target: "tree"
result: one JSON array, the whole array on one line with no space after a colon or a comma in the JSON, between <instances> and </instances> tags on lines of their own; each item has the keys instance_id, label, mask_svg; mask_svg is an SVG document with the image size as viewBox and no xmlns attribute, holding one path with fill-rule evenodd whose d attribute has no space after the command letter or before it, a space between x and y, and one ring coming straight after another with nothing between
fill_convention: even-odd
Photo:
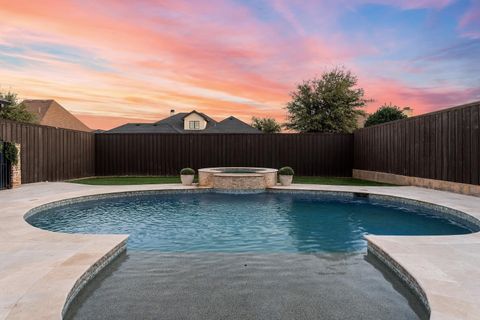
<instances>
[{"instance_id":1,"label":"tree","mask_svg":"<svg viewBox=\"0 0 480 320\"><path fill-rule=\"evenodd\" d=\"M17 94L9 91L5 93L0 92L0 99L8 101L7 105L0 108L0 118L16 121L23 122L28 122L32 123L36 122L36 116L33 114L27 111L25 105L18 102Z\"/></svg>"},{"instance_id":2,"label":"tree","mask_svg":"<svg viewBox=\"0 0 480 320\"><path fill-rule=\"evenodd\" d=\"M357 81L357 77L347 70L338 67L330 71L323 73L321 77L308 80L297 86L297 90L291 93L292 100L287 104L286 108L289 114L288 121L285 125L285 128L301 132L332 132L348 133L353 131L357 126L357 116L364 113L359 108L364 107L369 100L364 99L364 90L361 88L355 88Z\"/></svg>"},{"instance_id":3,"label":"tree","mask_svg":"<svg viewBox=\"0 0 480 320\"><path fill-rule=\"evenodd\" d=\"M281 126L275 119L271 118L260 118L252 117L252 124L251 124L253 127L258 129L265 133L279 133L281 130Z\"/></svg>"},{"instance_id":4,"label":"tree","mask_svg":"<svg viewBox=\"0 0 480 320\"><path fill-rule=\"evenodd\" d=\"M400 108L395 105L389 104L384 104L374 113L369 116L366 121L364 125L366 127L388 122L403 119L408 117L404 114Z\"/></svg>"}]
</instances>

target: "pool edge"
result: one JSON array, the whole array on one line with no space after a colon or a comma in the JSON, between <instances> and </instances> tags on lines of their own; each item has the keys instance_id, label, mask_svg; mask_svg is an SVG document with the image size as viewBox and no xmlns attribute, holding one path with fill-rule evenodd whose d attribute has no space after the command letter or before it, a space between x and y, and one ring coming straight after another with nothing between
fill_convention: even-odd
<instances>
[{"instance_id":1,"label":"pool edge","mask_svg":"<svg viewBox=\"0 0 480 320\"><path fill-rule=\"evenodd\" d=\"M384 201L401 202L431 209L444 218L452 219L465 227L475 226L477 230L472 231L472 234L479 232L480 220L462 211L446 206L426 201L395 195L377 193L371 190L367 191L335 190L299 189L291 188L287 189L279 188L269 188L261 192L284 193L310 193L318 195L339 197L353 198L361 195L376 200ZM367 251L380 260L415 296L429 314L431 314L431 309L426 292L412 274L390 255L378 245L374 243L375 239L383 236L368 235L364 238L367 240ZM30 217L42 211L52 207L94 200L117 198L128 196L137 196L157 194L188 193L195 193L218 192L210 188L201 188L203 189L173 190L164 190L160 189L148 190L136 190L105 193L68 198L57 201L49 202L33 208L24 214L25 221ZM63 316L67 313L71 304L83 287L87 284L106 266L118 256L122 252L126 250L126 241L125 239L124 248L99 268L91 271L90 269L80 278L72 289L73 294L68 296L62 313ZM95 273L88 278L84 281L83 277L91 272ZM426 237L424 236L412 236L415 237ZM110 252L105 255L109 256ZM96 264L91 267L95 268Z\"/></svg>"},{"instance_id":2,"label":"pool edge","mask_svg":"<svg viewBox=\"0 0 480 320\"><path fill-rule=\"evenodd\" d=\"M128 234L123 241L122 241L99 259L93 264L89 267L87 271L80 276L75 283L68 294L64 305L62 311L62 318L64 318L68 312L72 304L75 300L78 295L86 285L93 281L98 274L111 263L119 256L127 251L127 247Z\"/></svg>"},{"instance_id":3,"label":"pool edge","mask_svg":"<svg viewBox=\"0 0 480 320\"><path fill-rule=\"evenodd\" d=\"M367 241L367 254L371 254L375 257L387 268L394 273L397 278L410 290L422 305L425 309L430 317L431 313L431 309L426 292L416 279L412 276L410 272L405 268L397 261L390 256L386 251L382 250L379 246L375 244L374 236L366 236L365 238Z\"/></svg>"},{"instance_id":4,"label":"pool edge","mask_svg":"<svg viewBox=\"0 0 480 320\"><path fill-rule=\"evenodd\" d=\"M470 251L476 245L480 245L480 234L476 232L467 236L435 236L435 238L422 236L410 237L370 236L379 248L406 270L418 283L428 298L432 319L469 319L480 316L480 309L471 298L480 295L479 285L472 288L472 284L480 284L478 265L480 253ZM92 235L75 237L71 235L59 234L52 236L50 232L35 228L25 221L24 216L32 209L50 202L78 197L129 192L192 189L196 187L186 188L178 185L118 186L84 186L58 182L59 183L41 183L23 186L15 190L4 191L0 196L0 200L6 201L6 206L0 214L0 228L8 237L3 245L19 241L32 248L31 244L40 243L54 243L52 239L70 241L76 238L78 243L102 243L104 252L116 247L111 243L115 236L101 236L96 238ZM292 189L300 191L310 190L335 192L366 193L409 199L437 205L457 210L473 217L478 221L480 214L478 210L480 202L479 198L414 187L348 187L317 185L293 185ZM425 279L432 281L425 273L431 269L420 270L422 261L415 262L414 258L431 258L431 266L445 272L446 278L460 285L461 292L452 288L437 288ZM48 300L39 298L36 303L44 308L50 307L49 317L40 317L40 310L25 308L23 316L30 311L30 315L39 319L59 318L63 309L67 310L73 300L73 297L66 308L67 301L63 295L62 306L50 306ZM0 299L7 312L0 314L0 318L16 319L21 318L12 310L20 306L25 293L21 294L23 288L11 287L16 303L10 306ZM473 276L466 280L440 260L432 260L444 255L445 247L449 249L443 258L464 263L461 273ZM45 281L32 282L31 286L42 287L54 285ZM65 292L71 295L76 285L71 285ZM462 310L454 310L454 305L460 301ZM21 266L27 266L35 261L30 258ZM22 274L23 270L11 270L10 274ZM84 248L77 247L77 253L85 252ZM71 280L75 283L80 280L81 276ZM448 299L455 299L453 303L447 303ZM23 301L24 306L29 303L32 301ZM406 253L410 255L409 259L404 258ZM2 275L9 274L1 269ZM50 248L50 252L54 253L56 249ZM61 299L58 297L49 297L49 299Z\"/></svg>"},{"instance_id":5,"label":"pool edge","mask_svg":"<svg viewBox=\"0 0 480 320\"><path fill-rule=\"evenodd\" d=\"M402 282L416 297L428 313L430 320L445 320L478 319L480 315L480 307L476 298L480 293L480 272L478 268L480 261L480 253L473 253L480 245L480 198L467 195L461 195L449 192L408 186L394 187L358 187L346 186L310 185L277 186L271 189L296 192L300 191L323 192L331 193L336 192L357 192L380 198L394 198L421 205L447 209L441 213L455 220L459 219L474 227L472 233L461 235L431 236L388 236L366 235L367 251L375 257Z\"/></svg>"}]
</instances>

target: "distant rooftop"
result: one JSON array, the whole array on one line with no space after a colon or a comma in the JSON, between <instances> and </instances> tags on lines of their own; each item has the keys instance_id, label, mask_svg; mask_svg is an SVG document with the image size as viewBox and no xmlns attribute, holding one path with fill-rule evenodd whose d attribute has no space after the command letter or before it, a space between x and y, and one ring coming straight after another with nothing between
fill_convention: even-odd
<instances>
[{"instance_id":1,"label":"distant rooftop","mask_svg":"<svg viewBox=\"0 0 480 320\"><path fill-rule=\"evenodd\" d=\"M173 109L170 116L154 123L128 123L107 131L105 133L196 133L261 133L261 131L236 118L231 116L219 122L215 121L214 119L203 113L196 111L176 113L175 114ZM190 115L194 114L194 113L204 119L205 128L203 129L189 130L187 125L185 123Z\"/></svg>"},{"instance_id":2,"label":"distant rooftop","mask_svg":"<svg viewBox=\"0 0 480 320\"><path fill-rule=\"evenodd\" d=\"M10 104L10 101L2 99L0 99L0 107L2 107Z\"/></svg>"},{"instance_id":3,"label":"distant rooftop","mask_svg":"<svg viewBox=\"0 0 480 320\"><path fill-rule=\"evenodd\" d=\"M27 111L34 114L39 124L61 128L83 131L91 132L92 130L67 110L59 104L54 100L25 100L22 102L26 107Z\"/></svg>"}]
</instances>

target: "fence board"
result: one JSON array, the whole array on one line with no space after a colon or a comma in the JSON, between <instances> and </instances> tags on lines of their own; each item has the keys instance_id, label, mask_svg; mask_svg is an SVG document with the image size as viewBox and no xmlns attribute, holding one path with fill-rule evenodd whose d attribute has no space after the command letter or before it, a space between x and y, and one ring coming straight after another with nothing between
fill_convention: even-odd
<instances>
[{"instance_id":1,"label":"fence board","mask_svg":"<svg viewBox=\"0 0 480 320\"><path fill-rule=\"evenodd\" d=\"M393 173L402 175L480 185L480 102L460 106L424 115L357 130L354 134L354 169Z\"/></svg>"},{"instance_id":2,"label":"fence board","mask_svg":"<svg viewBox=\"0 0 480 320\"><path fill-rule=\"evenodd\" d=\"M191 167L195 169L214 166L241 166L278 167L287 165L292 166L299 175L351 176L351 171L353 163L353 135L349 134L114 134L104 133L96 135L95 147L96 151L96 175L100 176L123 175L177 175L180 169L184 167Z\"/></svg>"},{"instance_id":3,"label":"fence board","mask_svg":"<svg viewBox=\"0 0 480 320\"><path fill-rule=\"evenodd\" d=\"M21 145L22 183L30 183L44 181L61 181L69 179L95 175L95 162L94 147L95 139L93 133L70 130L38 125L16 122L0 119L0 140L22 144Z\"/></svg>"}]
</instances>

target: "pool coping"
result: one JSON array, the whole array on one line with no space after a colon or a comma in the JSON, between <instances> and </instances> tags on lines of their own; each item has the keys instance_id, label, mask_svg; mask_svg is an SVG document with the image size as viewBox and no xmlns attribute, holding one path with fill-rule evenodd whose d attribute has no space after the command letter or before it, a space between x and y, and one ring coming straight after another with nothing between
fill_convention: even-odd
<instances>
[{"instance_id":1,"label":"pool coping","mask_svg":"<svg viewBox=\"0 0 480 320\"><path fill-rule=\"evenodd\" d=\"M95 186L57 182L25 185L17 189L0 192L2 207L0 214L0 288L0 319L23 319L27 318L44 319L62 318L77 293L106 265L125 250L128 235L86 235L49 232L30 226L23 217L33 209L54 202L74 198L129 192L156 191L199 190L199 187L174 184L118 186ZM431 311L431 319L473 319L479 317L480 283L480 233L450 236L367 236L369 254L375 255L415 290L421 299L423 293L426 305ZM273 190L313 191L359 193L407 199L443 206L468 215L480 222L480 198L441 191L412 187L383 187L304 185L292 185L287 187L277 186Z\"/></svg>"},{"instance_id":2,"label":"pool coping","mask_svg":"<svg viewBox=\"0 0 480 320\"><path fill-rule=\"evenodd\" d=\"M480 319L480 271L478 267L480 263L480 231L471 234L461 235L439 236L383 236L369 235L365 237L368 243L368 253L375 256L400 278L416 295L430 313L430 319L440 320L453 319ZM462 213L473 218L475 225L480 219L480 198L471 196L423 188L406 186L398 187L364 187L312 185L296 185L291 187L283 187L279 186L272 188L278 190L311 191L358 192L378 196L392 197L398 199L404 199L421 204L430 204L447 208Z\"/></svg>"}]
</instances>

